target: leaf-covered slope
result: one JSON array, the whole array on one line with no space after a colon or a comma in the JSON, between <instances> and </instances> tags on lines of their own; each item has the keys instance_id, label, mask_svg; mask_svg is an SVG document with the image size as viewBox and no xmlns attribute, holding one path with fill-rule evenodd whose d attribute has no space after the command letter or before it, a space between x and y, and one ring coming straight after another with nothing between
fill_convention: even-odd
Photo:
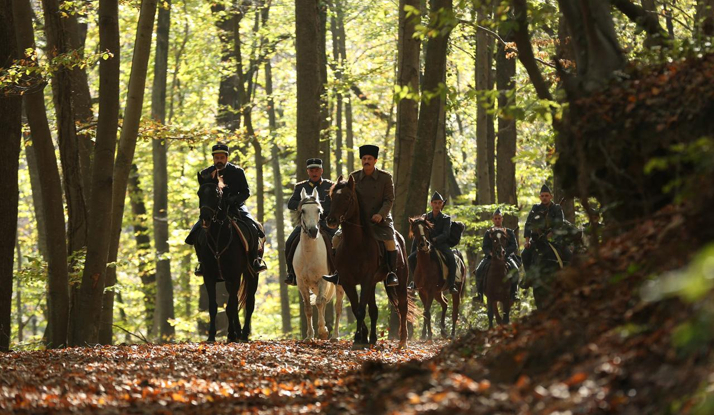
<instances>
[{"instance_id":1,"label":"leaf-covered slope","mask_svg":"<svg viewBox=\"0 0 714 415\"><path fill-rule=\"evenodd\" d=\"M368 406L376 413L543 413L685 413L691 413L703 396L698 393L714 386L714 368L711 351L714 341L711 329L714 320L713 293L707 285L694 302L685 302L661 290L649 288L650 301L643 301L640 294L643 282L685 265L703 244L711 240L712 219L690 209L668 207L628 232L603 244L598 251L598 257L585 260L560 275L555 301L547 310L536 313L511 326L485 332L473 331L448 346L432 360L384 372L379 392L368 396Z\"/></svg>"}]
</instances>

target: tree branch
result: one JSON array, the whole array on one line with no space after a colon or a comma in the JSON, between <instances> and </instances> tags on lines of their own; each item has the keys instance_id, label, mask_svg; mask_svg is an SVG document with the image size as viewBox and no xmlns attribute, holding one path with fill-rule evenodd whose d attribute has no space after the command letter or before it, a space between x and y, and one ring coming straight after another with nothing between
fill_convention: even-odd
<instances>
[{"instance_id":1,"label":"tree branch","mask_svg":"<svg viewBox=\"0 0 714 415\"><path fill-rule=\"evenodd\" d=\"M662 46L664 44L664 40L668 37L667 33L662 27L656 14L649 13L642 7L633 3L628 0L611 0L613 5L632 21L647 32L654 45Z\"/></svg>"},{"instance_id":2,"label":"tree branch","mask_svg":"<svg viewBox=\"0 0 714 415\"><path fill-rule=\"evenodd\" d=\"M515 19L517 26L514 32L514 39L519 51L518 55L519 59L527 71L537 93L540 99L553 100L548 85L542 75L537 65L537 59L534 55L529 35L527 17L527 7L526 0L513 0Z\"/></svg>"}]
</instances>

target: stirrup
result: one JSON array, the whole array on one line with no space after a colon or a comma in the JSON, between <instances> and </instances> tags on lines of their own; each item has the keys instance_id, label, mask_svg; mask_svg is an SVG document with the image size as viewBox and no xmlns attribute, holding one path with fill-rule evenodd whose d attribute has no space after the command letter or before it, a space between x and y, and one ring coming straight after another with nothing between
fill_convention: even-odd
<instances>
[{"instance_id":1,"label":"stirrup","mask_svg":"<svg viewBox=\"0 0 714 415\"><path fill-rule=\"evenodd\" d=\"M261 258L257 258L253 260L253 265L252 263L253 270L257 273L267 270L267 266L264 261Z\"/></svg>"},{"instance_id":2,"label":"stirrup","mask_svg":"<svg viewBox=\"0 0 714 415\"><path fill-rule=\"evenodd\" d=\"M386 286L388 287L397 286L400 284L396 275L393 271L389 271L387 275L386 280Z\"/></svg>"},{"instance_id":3,"label":"stirrup","mask_svg":"<svg viewBox=\"0 0 714 415\"><path fill-rule=\"evenodd\" d=\"M414 281L413 281L409 282L409 283L407 287L408 290L413 291L416 289Z\"/></svg>"}]
</instances>

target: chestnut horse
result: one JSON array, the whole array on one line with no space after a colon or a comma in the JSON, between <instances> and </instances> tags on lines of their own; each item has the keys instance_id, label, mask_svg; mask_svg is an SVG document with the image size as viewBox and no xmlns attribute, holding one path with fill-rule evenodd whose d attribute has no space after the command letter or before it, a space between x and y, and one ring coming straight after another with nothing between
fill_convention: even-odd
<instances>
[{"instance_id":1,"label":"chestnut horse","mask_svg":"<svg viewBox=\"0 0 714 415\"><path fill-rule=\"evenodd\" d=\"M340 224L342 228L342 240L336 250L335 267L339 275L339 280L348 298L357 321L353 349L362 348L377 341L377 327L378 310L375 298L376 283L386 280L387 269L380 261L380 244L372 235L368 219L361 214L354 178L351 176L346 182L341 175L329 193L332 201L330 212L326 219L327 225L334 229ZM407 291L408 273L406 264L405 245L403 237L396 232L397 247L399 252L396 272L399 283L397 287L385 287L390 302L398 311L400 321L399 348L406 347L407 337L407 321L413 322L416 308ZM368 333L365 322L367 305L369 309L371 329ZM357 285L361 285L361 293L357 295Z\"/></svg>"},{"instance_id":2,"label":"chestnut horse","mask_svg":"<svg viewBox=\"0 0 714 415\"><path fill-rule=\"evenodd\" d=\"M422 339L432 340L431 313L430 309L434 299L440 303L442 309L440 326L442 337L446 337L445 319L448 308L448 304L443 295L442 290L446 282L442 275L441 265L432 246L430 235L434 225L421 216L414 218L410 218L410 238L414 239L417 244L417 261L414 273L414 283L424 307L424 324L422 328ZM455 337L455 330L458 319L461 299L465 290L466 270L463 259L457 251L456 255L457 273L461 271L463 277L457 287L459 292L452 295L452 322L451 337Z\"/></svg>"},{"instance_id":3,"label":"chestnut horse","mask_svg":"<svg viewBox=\"0 0 714 415\"><path fill-rule=\"evenodd\" d=\"M510 309L512 305L512 301L510 293L511 287L511 283L507 276L506 255L505 257L508 234L500 230L492 230L489 234L491 238L493 250L492 249L491 261L485 278L484 287L485 296L487 297L487 313L489 321L489 328L493 328L493 324L494 312L498 325L509 324ZM501 303L502 311L504 315L502 318L498 310L497 303Z\"/></svg>"},{"instance_id":4,"label":"chestnut horse","mask_svg":"<svg viewBox=\"0 0 714 415\"><path fill-rule=\"evenodd\" d=\"M202 223L202 230L198 236L198 249L203 260L204 273L203 277L209 300L209 314L210 318L208 342L215 342L217 316L216 283L220 275L224 278L229 297L226 306L226 312L228 319L228 341L248 341L251 333L251 319L255 304L255 297L258 281L258 276L249 265L248 255L228 214L229 205L223 196L222 187L213 183L205 183L199 187L198 195L200 200L200 216ZM238 313L241 308L245 308L245 325L241 327Z\"/></svg>"}]
</instances>

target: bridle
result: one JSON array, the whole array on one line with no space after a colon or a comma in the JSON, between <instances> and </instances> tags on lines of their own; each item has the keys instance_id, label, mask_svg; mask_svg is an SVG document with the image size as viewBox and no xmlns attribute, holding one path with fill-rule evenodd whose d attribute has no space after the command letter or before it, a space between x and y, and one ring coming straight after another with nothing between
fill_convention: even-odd
<instances>
[{"instance_id":1,"label":"bridle","mask_svg":"<svg viewBox=\"0 0 714 415\"><path fill-rule=\"evenodd\" d=\"M306 224L304 223L302 211L302 207L306 205L318 205L321 214L322 209L321 205L317 199L309 197L300 202L298 209L298 213L300 225L303 234L309 234L306 228ZM318 230L319 228L319 219L318 221Z\"/></svg>"},{"instance_id":2,"label":"bridle","mask_svg":"<svg viewBox=\"0 0 714 415\"><path fill-rule=\"evenodd\" d=\"M418 246L421 251L427 253L431 251L431 243L428 238L424 229L425 224L426 220L420 219L413 222L412 226L416 226L418 230L417 235L416 233L417 238L421 238L423 244L426 248L426 250L422 250L422 245Z\"/></svg>"},{"instance_id":3,"label":"bridle","mask_svg":"<svg viewBox=\"0 0 714 415\"><path fill-rule=\"evenodd\" d=\"M339 217L339 223L340 225L344 223L359 227L363 227L361 224L355 223L347 220L346 217L349 214L354 210L356 196L354 192L350 191L347 201L348 207L347 211ZM347 188L342 188L345 189Z\"/></svg>"},{"instance_id":4,"label":"bridle","mask_svg":"<svg viewBox=\"0 0 714 415\"><path fill-rule=\"evenodd\" d=\"M502 241L508 238L507 234L499 230L495 231L496 236L497 235L503 235L504 238L499 238L498 236L492 237L492 241L496 242L498 245L499 251L497 252L501 255L497 256L498 259L505 259L505 249L503 245Z\"/></svg>"}]
</instances>

